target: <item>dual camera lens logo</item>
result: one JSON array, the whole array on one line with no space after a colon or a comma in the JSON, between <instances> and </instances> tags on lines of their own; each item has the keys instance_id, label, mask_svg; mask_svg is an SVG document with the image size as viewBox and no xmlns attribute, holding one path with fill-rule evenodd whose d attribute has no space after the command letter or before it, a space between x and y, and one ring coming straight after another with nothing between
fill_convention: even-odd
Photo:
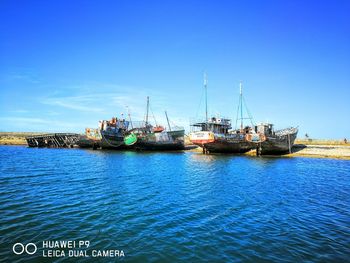
<instances>
[{"instance_id":1,"label":"dual camera lens logo","mask_svg":"<svg viewBox=\"0 0 350 263\"><path fill-rule=\"evenodd\" d=\"M33 255L37 250L37 246L33 243L29 243L25 245L21 243L18 243L14 244L12 249L15 254L20 255L24 253L31 255Z\"/></svg>"}]
</instances>

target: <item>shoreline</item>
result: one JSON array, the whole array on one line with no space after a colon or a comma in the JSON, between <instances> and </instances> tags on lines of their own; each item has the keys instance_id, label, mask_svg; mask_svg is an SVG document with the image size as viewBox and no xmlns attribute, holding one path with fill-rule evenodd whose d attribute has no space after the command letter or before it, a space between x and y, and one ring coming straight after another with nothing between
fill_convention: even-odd
<instances>
[{"instance_id":1,"label":"shoreline","mask_svg":"<svg viewBox=\"0 0 350 263\"><path fill-rule=\"evenodd\" d=\"M346 160L350 160L350 145L323 145L318 145L312 144L304 145L298 144L294 146L291 154L287 154L286 156L294 157L307 157L341 159Z\"/></svg>"},{"instance_id":2,"label":"shoreline","mask_svg":"<svg viewBox=\"0 0 350 263\"><path fill-rule=\"evenodd\" d=\"M27 143L25 139L25 137L30 136L45 134L42 132L0 132L0 145L27 145Z\"/></svg>"},{"instance_id":3,"label":"shoreline","mask_svg":"<svg viewBox=\"0 0 350 263\"><path fill-rule=\"evenodd\" d=\"M295 145L292 150L291 154L288 153L283 155L264 155L261 157L277 157L275 158L283 157L287 157L291 158L296 157L322 158L333 159L350 160L350 145L348 146L321 145ZM256 150L252 150L246 153L240 154L242 156L247 156L256 157ZM195 148L189 149L186 151L201 153L202 149L199 147Z\"/></svg>"},{"instance_id":4,"label":"shoreline","mask_svg":"<svg viewBox=\"0 0 350 263\"><path fill-rule=\"evenodd\" d=\"M277 157L301 157L320 158L339 159L346 160L350 160L350 144L346 144L342 141L338 140L305 140L297 139L291 154L279 155L274 156ZM26 146L27 144L25 138L27 136L45 134L41 132L0 132L0 145L15 146ZM185 151L194 152L202 152L201 148L190 144L186 139L185 142ZM251 156L256 156L255 149L249 152L241 155Z\"/></svg>"}]
</instances>

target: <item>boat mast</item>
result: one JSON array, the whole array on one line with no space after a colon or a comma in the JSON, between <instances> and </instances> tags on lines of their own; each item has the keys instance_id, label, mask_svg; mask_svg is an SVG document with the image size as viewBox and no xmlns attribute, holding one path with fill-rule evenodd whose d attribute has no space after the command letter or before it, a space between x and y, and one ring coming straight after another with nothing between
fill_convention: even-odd
<instances>
[{"instance_id":1,"label":"boat mast","mask_svg":"<svg viewBox=\"0 0 350 263\"><path fill-rule=\"evenodd\" d=\"M168 125L169 129L169 131L171 131L171 127L169 121L167 113L167 111L165 111L165 113Z\"/></svg>"},{"instance_id":2,"label":"boat mast","mask_svg":"<svg viewBox=\"0 0 350 263\"><path fill-rule=\"evenodd\" d=\"M148 124L149 110L149 96L147 96L147 103L146 118L146 127Z\"/></svg>"},{"instance_id":3,"label":"boat mast","mask_svg":"<svg viewBox=\"0 0 350 263\"><path fill-rule=\"evenodd\" d=\"M242 80L240 83L240 111L241 119L240 117L241 121L241 125L240 129L241 127L241 133L243 130L243 112L242 97Z\"/></svg>"},{"instance_id":4,"label":"boat mast","mask_svg":"<svg viewBox=\"0 0 350 263\"><path fill-rule=\"evenodd\" d=\"M205 72L204 74L204 80L205 96L205 103L206 123L208 120L208 114L207 99L207 76Z\"/></svg>"},{"instance_id":5,"label":"boat mast","mask_svg":"<svg viewBox=\"0 0 350 263\"><path fill-rule=\"evenodd\" d=\"M235 129L238 130L238 121L240 120L240 131L243 132L243 128L244 128L243 124L243 120L245 119L249 119L251 123L252 127L254 127L255 126L253 118L248 108L244 98L243 96L243 92L242 81L240 81L240 93L239 100L236 117L236 122ZM243 117L243 105L245 105L245 110L248 117ZM240 114L240 118L239 117Z\"/></svg>"}]
</instances>

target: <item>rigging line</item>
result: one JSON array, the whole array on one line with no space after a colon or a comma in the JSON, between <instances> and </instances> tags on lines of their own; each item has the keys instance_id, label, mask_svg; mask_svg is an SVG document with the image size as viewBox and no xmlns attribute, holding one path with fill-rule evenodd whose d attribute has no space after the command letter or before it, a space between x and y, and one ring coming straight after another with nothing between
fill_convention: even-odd
<instances>
[{"instance_id":1,"label":"rigging line","mask_svg":"<svg viewBox=\"0 0 350 263\"><path fill-rule=\"evenodd\" d=\"M237 130L238 114L239 116L240 102L241 98L239 96L239 99L237 111L236 117L235 130Z\"/></svg>"},{"instance_id":2,"label":"rigging line","mask_svg":"<svg viewBox=\"0 0 350 263\"><path fill-rule=\"evenodd\" d=\"M152 109L151 105L149 105L153 118L155 122L155 125L158 126L157 123L155 116Z\"/></svg>"},{"instance_id":3,"label":"rigging line","mask_svg":"<svg viewBox=\"0 0 350 263\"><path fill-rule=\"evenodd\" d=\"M199 104L197 109L195 119L199 118L198 117L199 110L201 106L202 101L204 93L205 92L203 88L202 91Z\"/></svg>"},{"instance_id":4,"label":"rigging line","mask_svg":"<svg viewBox=\"0 0 350 263\"><path fill-rule=\"evenodd\" d=\"M169 120L170 124L174 126L176 126L176 123L174 122L170 119Z\"/></svg>"},{"instance_id":5,"label":"rigging line","mask_svg":"<svg viewBox=\"0 0 350 263\"><path fill-rule=\"evenodd\" d=\"M170 120L171 126L172 124L172 129L174 129L174 130L178 128L183 128L183 126L180 126L176 123Z\"/></svg>"},{"instance_id":6,"label":"rigging line","mask_svg":"<svg viewBox=\"0 0 350 263\"><path fill-rule=\"evenodd\" d=\"M247 104L243 95L243 100L246 110L248 114L248 116L250 119L252 126L255 126L255 122L250 112L248 106L247 108Z\"/></svg>"},{"instance_id":7,"label":"rigging line","mask_svg":"<svg viewBox=\"0 0 350 263\"><path fill-rule=\"evenodd\" d=\"M146 126L146 112L144 115L143 121L145 124Z\"/></svg>"},{"instance_id":8,"label":"rigging line","mask_svg":"<svg viewBox=\"0 0 350 263\"><path fill-rule=\"evenodd\" d=\"M127 107L128 113L129 121L131 125L132 130L133 128L133 124L131 118L130 110L128 106Z\"/></svg>"}]
</instances>

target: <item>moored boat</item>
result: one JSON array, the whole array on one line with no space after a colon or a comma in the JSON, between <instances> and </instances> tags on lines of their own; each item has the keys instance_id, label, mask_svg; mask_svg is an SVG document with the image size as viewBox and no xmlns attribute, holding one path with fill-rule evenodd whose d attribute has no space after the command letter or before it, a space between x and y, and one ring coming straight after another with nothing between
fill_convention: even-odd
<instances>
[{"instance_id":1,"label":"moored boat","mask_svg":"<svg viewBox=\"0 0 350 263\"><path fill-rule=\"evenodd\" d=\"M86 136L92 143L94 148L98 148L99 147L107 149L120 149L124 144L124 137L128 130L129 122L124 119L118 119L114 117L109 121L105 120L99 121L99 125L97 129L93 128L85 128Z\"/></svg>"},{"instance_id":2,"label":"moored boat","mask_svg":"<svg viewBox=\"0 0 350 263\"><path fill-rule=\"evenodd\" d=\"M163 126L157 124L154 126L150 124L148 119L149 113L149 97L147 97L147 109L146 118L145 122L138 127L131 129L125 137L124 140L125 145L137 150L161 151L168 150L184 150L184 129L181 127L171 127L168 118L167 113L166 115L168 123L168 130Z\"/></svg>"},{"instance_id":3,"label":"moored boat","mask_svg":"<svg viewBox=\"0 0 350 263\"><path fill-rule=\"evenodd\" d=\"M274 131L273 124L264 123L255 126L255 132L259 135L259 139L254 139L254 136L247 136L247 140L255 144L256 151L257 155L267 155L291 153L293 145L298 133L298 128L292 127L280 130Z\"/></svg>"},{"instance_id":4,"label":"moored boat","mask_svg":"<svg viewBox=\"0 0 350 263\"><path fill-rule=\"evenodd\" d=\"M241 124L240 129L231 130L231 120L227 118L220 118L216 117L208 118L207 99L207 82L206 75L204 79L205 97L205 107L206 119L201 122L195 122L191 123L191 128L194 130L189 134L189 138L192 143L202 148L204 154L209 153L244 153L250 151L254 146L252 143L246 140L246 134L252 133L252 128L248 126L243 126L243 102L242 87L240 83L240 96L238 112L241 112L241 119L237 117L237 121L240 120Z\"/></svg>"},{"instance_id":5,"label":"moored boat","mask_svg":"<svg viewBox=\"0 0 350 263\"><path fill-rule=\"evenodd\" d=\"M246 127L241 131L239 130L231 131L231 126L230 119L220 118L216 118L214 117L205 122L199 122L192 124L192 127L200 127L200 131L189 133L190 141L194 144L203 148L203 153L244 153L249 151L253 148L251 143L247 141L245 135L250 132L250 127Z\"/></svg>"},{"instance_id":6,"label":"moored boat","mask_svg":"<svg viewBox=\"0 0 350 263\"><path fill-rule=\"evenodd\" d=\"M130 133L138 139L132 142L133 149L140 150L160 151L165 150L184 150L184 130L182 129L174 130L170 131L154 132L147 128L136 128L132 130L131 129ZM128 145L127 139L125 141L126 145Z\"/></svg>"}]
</instances>

